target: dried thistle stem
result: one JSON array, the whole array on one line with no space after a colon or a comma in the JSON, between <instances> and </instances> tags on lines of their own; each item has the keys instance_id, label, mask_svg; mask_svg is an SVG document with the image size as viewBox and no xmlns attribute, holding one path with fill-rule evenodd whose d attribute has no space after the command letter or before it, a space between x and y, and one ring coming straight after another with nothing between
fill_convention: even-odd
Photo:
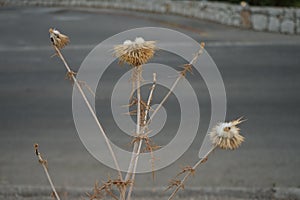
<instances>
[{"instance_id":1,"label":"dried thistle stem","mask_svg":"<svg viewBox=\"0 0 300 200\"><path fill-rule=\"evenodd\" d=\"M140 124L141 118L141 89L140 91L141 80L142 66L139 66L136 68L137 72L137 78L136 82L137 88L137 101L138 99L137 106L137 119L136 130L136 134L140 134L140 126L141 122Z\"/></svg>"},{"instance_id":2,"label":"dried thistle stem","mask_svg":"<svg viewBox=\"0 0 300 200\"><path fill-rule=\"evenodd\" d=\"M143 120L143 124L144 126L147 122L147 119L148 113L150 109L150 105L153 97L153 93L156 86L156 73L153 73L153 83L151 88L150 91L147 102L147 107L145 111L145 116ZM132 176L132 180L136 179L135 178L136 170L138 162L139 154L140 156L141 149L143 142L142 138L139 142L138 146L137 151L135 154L135 159L133 169ZM127 200L130 200L133 188L133 184L132 184L129 189L127 197Z\"/></svg>"},{"instance_id":3,"label":"dried thistle stem","mask_svg":"<svg viewBox=\"0 0 300 200\"><path fill-rule=\"evenodd\" d=\"M135 177L136 170L138 161L138 157L140 153L142 145L142 141L144 140L140 140L138 145L137 152L134 153L135 158L134 163L132 175L131 180L132 178L133 184L131 184L127 195L127 200L130 200L131 199L131 195L133 190L133 188Z\"/></svg>"},{"instance_id":4,"label":"dried thistle stem","mask_svg":"<svg viewBox=\"0 0 300 200\"><path fill-rule=\"evenodd\" d=\"M140 133L140 125L141 107L141 103L140 86L140 82L141 72L142 66L138 66L134 68L135 72L132 73L136 73L135 81L133 80L131 81L136 83L132 85L135 86L136 86L137 94L137 113L136 130L136 134L139 135ZM134 166L134 160L136 156L136 153L138 149L138 146L135 142L134 144L130 162L128 170L126 175L125 178L126 181L129 180L133 170ZM134 92L134 87L133 90ZM134 181L133 179L132 181Z\"/></svg>"},{"instance_id":5,"label":"dried thistle stem","mask_svg":"<svg viewBox=\"0 0 300 200\"><path fill-rule=\"evenodd\" d=\"M49 173L48 170L47 165L47 161L42 158L41 154L38 149L38 144L34 144L35 153L38 158L39 163L42 165L46 175L51 187L54 194L57 200L60 200L60 198L55 188Z\"/></svg>"},{"instance_id":6,"label":"dried thistle stem","mask_svg":"<svg viewBox=\"0 0 300 200\"><path fill-rule=\"evenodd\" d=\"M171 94L174 90L174 89L177 85L179 81L183 76L181 75L180 74L173 84L169 91L164 98L157 107L152 114L149 119L145 124L146 125L142 128L142 132L144 132L146 128L150 123L156 114L162 106L166 101Z\"/></svg>"},{"instance_id":7,"label":"dried thistle stem","mask_svg":"<svg viewBox=\"0 0 300 200\"><path fill-rule=\"evenodd\" d=\"M200 164L205 162L210 154L218 147L216 146L215 146L209 150L203 158L199 159L199 161L191 168L193 169L188 171L188 172L183 178L180 182L180 184L178 184L176 188L173 192L168 199L169 200L175 199L174 198L176 194L179 190L181 188L185 185L184 184L189 176L192 175L193 171L195 171L195 170Z\"/></svg>"},{"instance_id":8,"label":"dried thistle stem","mask_svg":"<svg viewBox=\"0 0 300 200\"><path fill-rule=\"evenodd\" d=\"M137 78L136 82L137 92L137 101L138 99L137 106L137 117L136 130L136 134L139 135L140 135L140 131L141 111L141 95L140 91L141 75L142 71L141 67L143 66L139 66L136 70L137 70ZM128 192L127 199L128 200L130 200L134 182L135 178L135 172L138 158L137 160L137 158L141 148L142 142L142 140L140 140L138 147L139 148L135 147L138 145L135 143L134 142L134 146L132 154L133 161L132 159L133 164L133 168L131 173L130 171L131 177L132 175L131 179L133 182L130 187Z\"/></svg>"},{"instance_id":9,"label":"dried thistle stem","mask_svg":"<svg viewBox=\"0 0 300 200\"><path fill-rule=\"evenodd\" d=\"M204 48L204 43L201 43L200 47L202 47L200 49L193 58L187 66L188 67L184 68L183 72L179 74L178 78L177 78L171 87L169 91L157 107L152 114L149 119L149 120L142 124L145 124L139 132L137 130L137 134L142 133L144 133L147 127L150 123L156 114L174 90L181 78L185 77L186 71L190 71L190 68L196 61L203 52ZM131 154L135 157L131 157L134 158L135 160L139 160L137 158L140 152L139 153L137 152L138 148L138 144L134 143L133 154ZM130 200L130 196L132 191L132 187L131 185L127 198L127 200ZM139 106L137 111L138 113L137 117L138 116L139 117L140 110ZM127 177L125 180L130 177L129 173L127 173ZM142 141L138 142L140 143L139 146L143 145L142 144ZM139 122L141 121L138 121L137 123L138 127L140 125ZM131 166L129 167L130 171L128 172L130 172L132 167ZM131 160L131 164L133 161L133 159L132 159ZM137 88L139 88L139 85L137 85ZM138 105L140 104L140 101L139 100ZM133 168L136 168L136 166L133 166ZM137 82L137 84L141 84L139 83ZM149 133L145 133L146 135ZM146 114L145 119L147 116ZM150 110L146 111L149 112L149 111ZM133 175L134 177L134 172Z\"/></svg>"},{"instance_id":10,"label":"dried thistle stem","mask_svg":"<svg viewBox=\"0 0 300 200\"><path fill-rule=\"evenodd\" d=\"M150 109L150 105L153 97L153 93L156 86L156 73L153 73L153 82L149 95L147 102L147 107L145 113L144 122L143 120L143 125L145 126L147 122L147 117Z\"/></svg>"},{"instance_id":11,"label":"dried thistle stem","mask_svg":"<svg viewBox=\"0 0 300 200\"><path fill-rule=\"evenodd\" d=\"M202 55L204 51L205 44L203 43L200 44L200 49L188 64L184 65L186 66L183 71L182 71L174 82L169 91L157 107L152 114L147 122L144 126L141 131L144 132L146 128L150 123L159 110L166 101L171 94L174 90L174 89L177 85L180 80L184 77L185 77L186 71L191 71L191 69L190 67L196 62L200 55Z\"/></svg>"},{"instance_id":12,"label":"dried thistle stem","mask_svg":"<svg viewBox=\"0 0 300 200\"><path fill-rule=\"evenodd\" d=\"M64 65L71 77L79 91L83 98L88 108L96 122L103 136L108 147L112 157L115 165L117 169L120 178L123 182L122 174L117 160L114 152L111 145L109 140L105 132L96 115L85 94L82 89L80 84L72 72L72 71L68 65L61 52L60 49L53 45L53 47L57 53L57 54L62 61L63 61Z\"/></svg>"}]
</instances>

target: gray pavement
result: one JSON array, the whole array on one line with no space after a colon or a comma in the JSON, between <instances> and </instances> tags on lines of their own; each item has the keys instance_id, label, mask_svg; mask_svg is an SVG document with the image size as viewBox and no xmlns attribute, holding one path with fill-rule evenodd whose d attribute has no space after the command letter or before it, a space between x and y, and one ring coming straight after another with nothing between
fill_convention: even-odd
<instances>
[{"instance_id":1,"label":"gray pavement","mask_svg":"<svg viewBox=\"0 0 300 200\"><path fill-rule=\"evenodd\" d=\"M71 44L63 52L73 69L77 70L84 58L95 45L112 35L131 28L149 26L168 27L182 32L197 40L206 42L207 50L216 63L223 77L227 93L228 107L227 118L232 119L243 115L249 120L241 126L246 142L236 152L218 151L213 154L207 163L198 170L196 176L190 180L187 186L270 188L274 186L295 188L300 187L300 173L298 172L300 164L300 136L299 132L300 108L300 57L300 37L242 30L204 21L170 15L163 15L112 10L27 7L0 7L0 31L0 64L1 68L0 79L0 154L0 186L19 185L48 186L47 180L33 153L33 143L38 142L49 163L50 171L56 186L90 187L97 180L105 180L108 174L115 175L114 171L101 164L88 153L80 141L73 122L71 106L72 85L64 79L65 71L61 62L55 57L51 57L54 53L49 45L48 32L49 27L56 27L71 37ZM136 188L164 186L178 171L180 165L192 164L196 161L202 138L200 135L195 140L190 149L177 161L165 169L158 171L154 184L151 174L138 175ZM105 89L101 96L97 95L97 109L104 110L100 118L115 143L126 146L131 139L126 137L113 125L110 114L106 110L108 104L108 93ZM200 78L190 76L191 81L196 85L196 91L199 95L201 112L200 134L206 131L210 115L210 105L208 93L204 83ZM177 67L182 63L176 58L164 59L164 53L159 53L155 59ZM164 144L172 138L173 129L168 129L167 134L161 134L156 140L158 144ZM113 76L125 69L116 67L109 72Z\"/></svg>"},{"instance_id":2,"label":"gray pavement","mask_svg":"<svg viewBox=\"0 0 300 200\"><path fill-rule=\"evenodd\" d=\"M197 188L187 188L178 195L175 199L188 200L200 199L213 200L243 200L256 199L265 200L270 199L274 200L299 199L300 191L299 189L284 189L276 188L260 189L240 188L242 187L235 188L221 187L223 188L215 187L205 187ZM22 200L31 199L37 199L41 200L54 199L49 196L49 187L24 186L20 187L12 186L0 186L0 198L9 200L14 199ZM140 188L135 191L133 198L138 200L161 199L166 199L170 194L170 192L164 192L162 188L156 188L152 189L148 188ZM86 192L91 193L91 188L75 187L63 187L61 188L57 188L57 190L60 195L62 199L82 199L82 198Z\"/></svg>"}]
</instances>

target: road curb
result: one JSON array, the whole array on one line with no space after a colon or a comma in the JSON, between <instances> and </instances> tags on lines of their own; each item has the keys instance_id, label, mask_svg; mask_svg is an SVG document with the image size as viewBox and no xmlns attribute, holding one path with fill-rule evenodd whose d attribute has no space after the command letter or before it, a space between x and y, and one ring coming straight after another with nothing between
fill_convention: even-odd
<instances>
[{"instance_id":1,"label":"road curb","mask_svg":"<svg viewBox=\"0 0 300 200\"><path fill-rule=\"evenodd\" d=\"M284 200L296 200L300 199L300 188L276 188L278 187L270 188L249 188L235 187L237 188L229 187L206 187L198 188L188 188L178 193L178 198L181 199L201 199L201 198L218 200L219 199L261 199ZM0 198L3 199L47 199L50 197L51 191L50 187L44 186L19 186L5 185L0 187ZM168 197L171 192L164 192L164 188L147 188L143 189L136 189L133 196L137 199L159 199ZM65 196L69 199L77 199L83 197L85 197L87 192L91 192L93 190L90 188L68 187L61 187L57 189L61 196Z\"/></svg>"}]
</instances>

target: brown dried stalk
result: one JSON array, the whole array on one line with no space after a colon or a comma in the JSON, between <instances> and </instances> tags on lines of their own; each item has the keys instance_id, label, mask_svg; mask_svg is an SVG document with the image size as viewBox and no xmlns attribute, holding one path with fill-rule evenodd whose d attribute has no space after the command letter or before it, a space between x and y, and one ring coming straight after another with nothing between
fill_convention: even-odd
<instances>
[{"instance_id":1,"label":"brown dried stalk","mask_svg":"<svg viewBox=\"0 0 300 200\"><path fill-rule=\"evenodd\" d=\"M193 58L190 62L190 63L184 65L184 69L180 72L178 77L175 81L171 87L169 91L157 107L154 111L145 125L141 130L143 132L152 120L162 106L166 101L168 98L172 93L180 80L185 76L187 72L192 72L192 66L196 61L199 57L199 56L203 54L205 45L206 44L202 42L200 45L200 49Z\"/></svg>"},{"instance_id":2,"label":"brown dried stalk","mask_svg":"<svg viewBox=\"0 0 300 200\"><path fill-rule=\"evenodd\" d=\"M149 124L158 111L162 106L171 94L181 78L185 77L187 71L191 72L192 68L192 66L198 58L203 52L205 44L201 42L200 49L189 63L185 65L183 70L173 84L167 94L158 106L154 111L150 117L149 120L144 123L142 128L140 133L144 133ZM139 145L134 144L133 153L133 155L135 155L137 161L137 158L139 154L137 154L137 151L140 151L142 144L142 139L139 143ZM128 193L127 200L130 200L130 196L132 191L132 187L131 187ZM139 112L138 114L138 118L140 118ZM137 132L138 135L140 132L138 131ZM135 164L133 168L136 168ZM139 125L140 123L138 122L137 124ZM131 165L130 168L128 169L131 169ZM138 84L137 87L138 89ZM132 164L132 159L131 162Z\"/></svg>"},{"instance_id":3,"label":"brown dried stalk","mask_svg":"<svg viewBox=\"0 0 300 200\"><path fill-rule=\"evenodd\" d=\"M139 136L140 132L141 118L141 95L140 91L141 77L142 70L140 65L138 68L137 66L137 78L136 82L137 92L137 101L138 99L137 106L137 119L136 128L136 132ZM134 159L133 164L134 162L132 172L130 172L132 175L131 179L134 181L135 179L135 171L136 167L135 163L137 162L138 151L139 153L142 144L142 140L141 140L138 146L138 148L136 148L136 143L134 143L134 149L133 147L132 158ZM130 200L132 191L133 189L133 184L132 184L129 189L127 197L127 200ZM125 180L127 180L126 178Z\"/></svg>"},{"instance_id":4,"label":"brown dried stalk","mask_svg":"<svg viewBox=\"0 0 300 200\"><path fill-rule=\"evenodd\" d=\"M93 193L92 194L88 193L86 193L86 194L90 200L98 200L103 198L102 190L101 192L99 189L98 182L95 182L93 190Z\"/></svg>"},{"instance_id":5,"label":"brown dried stalk","mask_svg":"<svg viewBox=\"0 0 300 200\"><path fill-rule=\"evenodd\" d=\"M187 173L185 172L190 172L192 176L193 175L194 177L195 173L195 169L192 169L194 168L190 166L186 166L182 168L182 170L174 177L177 177L181 175Z\"/></svg>"},{"instance_id":6,"label":"brown dried stalk","mask_svg":"<svg viewBox=\"0 0 300 200\"><path fill-rule=\"evenodd\" d=\"M186 171L187 173L180 182L180 184L176 185L176 188L175 189L168 199L169 200L173 199L178 191L179 191L180 188L184 188L184 184L187 179L190 175L194 174L194 173L196 169L200 164L205 162L208 158L208 156L218 147L216 146L214 147L209 151L208 151L206 155L197 162L190 170ZM169 186L168 189L170 189L169 187L171 186Z\"/></svg>"},{"instance_id":7,"label":"brown dried stalk","mask_svg":"<svg viewBox=\"0 0 300 200\"><path fill-rule=\"evenodd\" d=\"M140 126L143 126L144 124L143 120L141 119L144 119L147 113L146 111L149 109L146 103L142 100L140 100L140 118L141 118L140 122ZM131 107L132 106L136 106L137 108L138 100L136 98L132 98L132 100L130 104L125 106ZM133 110L125 114L132 115L136 115L137 117L137 109L135 110Z\"/></svg>"},{"instance_id":8,"label":"brown dried stalk","mask_svg":"<svg viewBox=\"0 0 300 200\"><path fill-rule=\"evenodd\" d=\"M153 84L152 84L148 98L146 109L144 117L143 126L145 126L147 122L147 119L150 108L150 105L152 101L153 97L153 93L156 86L156 73L153 73Z\"/></svg>"},{"instance_id":9,"label":"brown dried stalk","mask_svg":"<svg viewBox=\"0 0 300 200\"><path fill-rule=\"evenodd\" d=\"M137 142L139 143L138 146L135 156L136 156L134 162L132 176L132 180L135 180L135 176L138 160L138 158L140 154L143 142L145 139L146 149L150 151L152 159L152 169L153 179L154 177L154 160L153 149L155 148L153 145L153 148L149 137L148 136L144 137L140 134L135 138L136 139L133 142L135 146ZM153 97L153 93L156 86L156 73L153 73L153 83L151 88L150 91L147 102L146 109L143 113L144 113L144 118L142 124L142 126L145 126L147 122L147 117L150 109L150 105ZM133 189L133 185L131 185L128 192L127 199L128 200L130 200L131 194ZM145 131L144 129L143 132ZM137 139L138 137L138 140L136 140Z\"/></svg>"},{"instance_id":10,"label":"brown dried stalk","mask_svg":"<svg viewBox=\"0 0 300 200\"><path fill-rule=\"evenodd\" d=\"M153 56L155 52L156 48L156 41L145 41L143 38L139 37L134 40L135 41L126 40L123 44L114 46L114 50L115 56L119 58L120 64L125 63L129 64L135 68L132 74L132 87L131 98L135 88L137 92L137 108L136 113L137 117L136 124L136 134L139 135L144 132L140 132L142 124L142 117L144 119L147 108L141 106L142 101L140 91L140 86L142 79L142 65L148 62ZM126 175L125 180L129 180L130 176L132 176L132 172L134 171L136 161L137 154L140 150L142 145L142 139L139 144L135 143L133 149L131 158L128 170ZM129 192L128 199L130 199L132 187ZM136 112L132 112L128 114L133 114Z\"/></svg>"},{"instance_id":11,"label":"brown dried stalk","mask_svg":"<svg viewBox=\"0 0 300 200\"><path fill-rule=\"evenodd\" d=\"M210 151L207 152L205 156L198 161L192 168L188 167L189 168L184 168L177 176L187 172L187 173L176 188L171 195L168 200L169 200L173 199L178 191L179 191L180 187L182 187L189 176L194 174L195 173L195 169L202 163L206 162L208 158L209 155L218 147L222 149L228 149L233 150L238 148L244 140L244 137L240 135L240 130L241 129L236 126L238 125L244 121L246 121L241 118L228 122L223 122L216 125L209 134L213 146Z\"/></svg>"},{"instance_id":12,"label":"brown dried stalk","mask_svg":"<svg viewBox=\"0 0 300 200\"><path fill-rule=\"evenodd\" d=\"M90 200L97 200L102 199L106 196L109 196L116 200L120 199L113 193L113 189L115 188L116 189L121 193L119 194L124 194L121 192L125 191L128 186L132 184L132 182L131 180L125 181L120 180L122 179L115 179L113 180L109 178L109 179L100 186L98 186L98 182L95 183L92 194L87 193L88 196ZM126 197L121 195L121 199L126 199L124 198Z\"/></svg>"},{"instance_id":13,"label":"brown dried stalk","mask_svg":"<svg viewBox=\"0 0 300 200\"><path fill-rule=\"evenodd\" d=\"M162 147L161 146L155 145L151 139L149 138L148 134L141 134L136 136L135 136L133 140L132 139L131 144L139 143L139 147L137 153L134 167L133 174L135 173L138 159L141 152L150 152L152 160L151 158L152 171L153 178L154 180L154 161L155 159L154 154L153 152L158 149ZM143 149L141 149L142 145L144 140L145 148ZM133 175L132 175L133 177L135 176Z\"/></svg>"},{"instance_id":14,"label":"brown dried stalk","mask_svg":"<svg viewBox=\"0 0 300 200\"><path fill-rule=\"evenodd\" d=\"M47 160L43 159L40 152L39 151L37 142L35 145L34 143L34 147L35 153L38 158L39 163L42 165L46 175L51 187L54 194L57 200L60 200L60 198L55 188L49 173L48 171L47 164Z\"/></svg>"},{"instance_id":15,"label":"brown dried stalk","mask_svg":"<svg viewBox=\"0 0 300 200\"><path fill-rule=\"evenodd\" d=\"M182 184L181 186L181 180L175 179L171 179L169 182L168 186L164 191L164 192L170 190L168 189L172 189L174 187L178 187L178 186L182 188L183 189L184 189L184 185Z\"/></svg>"},{"instance_id":16,"label":"brown dried stalk","mask_svg":"<svg viewBox=\"0 0 300 200\"><path fill-rule=\"evenodd\" d=\"M75 76L73 71L71 70L63 56L59 48L54 44L52 45L58 56L62 61L64 65L67 70L67 74L69 77L75 84L83 98L88 108L96 122L103 136L108 147L112 157L117 170L120 178L122 179L122 174L117 160L114 152L111 145L109 140L105 132L94 111L80 85Z\"/></svg>"},{"instance_id":17,"label":"brown dried stalk","mask_svg":"<svg viewBox=\"0 0 300 200\"><path fill-rule=\"evenodd\" d=\"M137 114L136 133L138 135L140 135L141 116L141 99L140 86L141 80L142 66L138 66L133 69L136 70L137 77L136 75L136 81L137 99ZM142 142L141 140L138 146L137 143L134 143L130 164L126 175L125 180L129 180L131 176L131 180L135 181L135 174L132 172L134 171L137 154L138 150L139 152L142 144ZM132 184L129 189L128 196L127 194L127 199L130 200L131 195L133 187L133 184Z\"/></svg>"},{"instance_id":18,"label":"brown dried stalk","mask_svg":"<svg viewBox=\"0 0 300 200\"><path fill-rule=\"evenodd\" d=\"M139 135L140 133L140 125L141 117L140 119L141 113L141 102L140 85L140 81L142 70L142 66L138 66L134 68L136 74L137 74L135 79L136 84L135 84L137 92L137 99L135 100L137 105L137 107L136 114L137 112L136 134ZM134 165L134 161L136 154L136 153L138 149L138 146L135 142L134 145L132 153L130 162L129 167L127 171L127 173L125 177L125 180L129 180L133 170Z\"/></svg>"}]
</instances>

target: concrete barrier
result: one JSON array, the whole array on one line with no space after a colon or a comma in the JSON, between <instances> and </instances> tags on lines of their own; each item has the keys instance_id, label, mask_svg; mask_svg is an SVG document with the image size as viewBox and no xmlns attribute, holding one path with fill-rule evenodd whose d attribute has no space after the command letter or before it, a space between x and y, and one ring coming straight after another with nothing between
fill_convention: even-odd
<instances>
[{"instance_id":1,"label":"concrete barrier","mask_svg":"<svg viewBox=\"0 0 300 200\"><path fill-rule=\"evenodd\" d=\"M276 32L286 34L300 34L300 8L270 7L259 7L244 5L235 5L227 3L222 3L202 1L182 1L160 0L100 0L19 0L0 0L0 5L23 5L46 6L62 6L85 7L113 8L153 12L160 13L166 13L175 14L207 20L227 25L260 31Z\"/></svg>"}]
</instances>

